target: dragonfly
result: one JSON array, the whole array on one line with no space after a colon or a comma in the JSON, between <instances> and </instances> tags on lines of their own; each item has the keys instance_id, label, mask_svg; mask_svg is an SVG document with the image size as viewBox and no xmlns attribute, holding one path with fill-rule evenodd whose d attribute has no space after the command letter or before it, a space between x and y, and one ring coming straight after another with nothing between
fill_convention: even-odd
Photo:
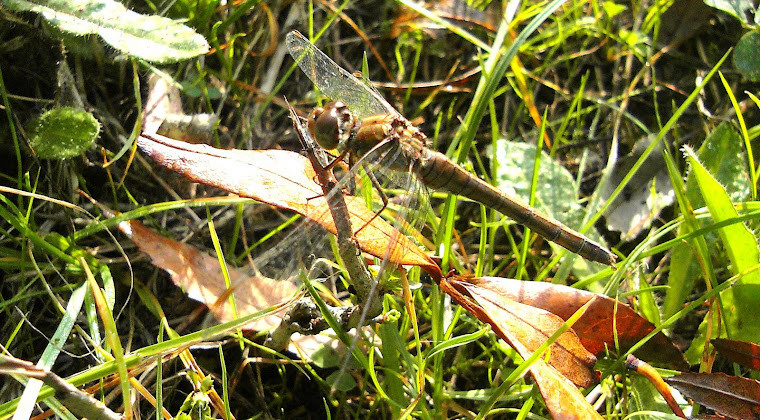
<instances>
[{"instance_id":1,"label":"dragonfly","mask_svg":"<svg viewBox=\"0 0 760 420\"><path fill-rule=\"evenodd\" d=\"M589 260L615 267L616 256L600 244L489 184L452 161L447 156L428 147L426 135L402 115L365 81L359 79L336 63L299 32L294 30L286 35L286 45L291 55L301 69L320 91L333 101L315 109L307 116L308 132L321 148L338 151L340 155L333 162L339 162L349 155L358 159L381 150L386 151L394 159L386 159L383 164L392 171L410 171L428 188L465 197L497 211L545 238Z\"/></svg>"}]
</instances>

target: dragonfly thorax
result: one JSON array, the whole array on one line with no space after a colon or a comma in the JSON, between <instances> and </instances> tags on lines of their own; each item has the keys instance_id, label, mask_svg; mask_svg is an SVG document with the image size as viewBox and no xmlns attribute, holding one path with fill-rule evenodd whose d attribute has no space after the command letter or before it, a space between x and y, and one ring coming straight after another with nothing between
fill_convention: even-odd
<instances>
[{"instance_id":1,"label":"dragonfly thorax","mask_svg":"<svg viewBox=\"0 0 760 420\"><path fill-rule=\"evenodd\" d=\"M308 128L311 135L320 147L330 150L337 149L341 151L345 149L354 132L358 123L357 119L351 112L346 105L339 101L329 103L322 107L315 108L310 114L308 118Z\"/></svg>"}]
</instances>

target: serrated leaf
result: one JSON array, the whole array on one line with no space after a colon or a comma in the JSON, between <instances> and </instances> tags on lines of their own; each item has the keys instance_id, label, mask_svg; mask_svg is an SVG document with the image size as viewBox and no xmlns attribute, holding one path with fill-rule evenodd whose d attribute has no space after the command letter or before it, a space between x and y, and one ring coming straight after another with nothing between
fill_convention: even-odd
<instances>
[{"instance_id":1,"label":"serrated leaf","mask_svg":"<svg viewBox=\"0 0 760 420\"><path fill-rule=\"evenodd\" d=\"M198 56L205 53L210 49L205 39L191 28L164 17L140 14L126 9L122 4L112 0L7 0L3 3L16 11L31 11L41 14L52 25L62 31L81 36L96 34L112 47L124 53L149 61L161 64L170 63Z\"/></svg>"},{"instance_id":2,"label":"serrated leaf","mask_svg":"<svg viewBox=\"0 0 760 420\"><path fill-rule=\"evenodd\" d=\"M760 273L752 271L740 278L734 286L721 293L722 314L724 322L722 326L732 339L747 341L755 341L760 334L760 312L756 311L760 303ZM738 213L726 191L705 168L691 150L686 148L686 156L691 168L690 176L695 176L700 190L714 223L718 223L738 217ZM733 223L717 230L731 263L730 267L732 274L738 274L755 267L760 259L756 236L742 223ZM703 321L698 334L689 350L690 355L701 351L705 341L706 322Z\"/></svg>"},{"instance_id":3,"label":"serrated leaf","mask_svg":"<svg viewBox=\"0 0 760 420\"><path fill-rule=\"evenodd\" d=\"M722 123L707 137L698 152L699 159L708 172L714 175L718 182L723 185L731 201L737 201L744 200L750 192L748 180L746 174L747 162L740 135L730 123ZM680 262L671 267L668 281L669 287L666 294L663 306L663 315L665 319L680 310L688 295L702 275L692 247L687 244L679 244L674 247L672 259ZM686 197L692 208L696 209L704 206L705 202L702 198L695 176L689 174L686 181ZM715 247L716 236L711 234L704 237L708 248ZM688 234L690 230L685 223L679 230L679 236Z\"/></svg>"},{"instance_id":4,"label":"serrated leaf","mask_svg":"<svg viewBox=\"0 0 760 420\"><path fill-rule=\"evenodd\" d=\"M703 197L715 223L734 218L739 216L725 189L705 168L693 153L687 149L687 157L698 184ZM723 241L735 273L747 270L758 264L759 256L757 241L753 234L741 223L726 226L718 230ZM760 285L760 275L751 272L748 276L744 277L744 281L749 281Z\"/></svg>"},{"instance_id":5,"label":"serrated leaf","mask_svg":"<svg viewBox=\"0 0 760 420\"><path fill-rule=\"evenodd\" d=\"M748 79L752 81L756 81L760 80L760 58L757 53L760 48L760 33L754 32L750 32L741 37L734 50L733 58L734 64L741 74Z\"/></svg>"},{"instance_id":6,"label":"serrated leaf","mask_svg":"<svg viewBox=\"0 0 760 420\"><path fill-rule=\"evenodd\" d=\"M26 128L30 141L30 146L38 157L45 159L65 159L82 154L96 139L100 129L100 125L93 115L85 111L68 107L64 107L48 111L29 123Z\"/></svg>"},{"instance_id":7,"label":"serrated leaf","mask_svg":"<svg viewBox=\"0 0 760 420\"><path fill-rule=\"evenodd\" d=\"M750 192L746 170L748 164L741 136L730 123L721 123L710 135L698 150L698 156L703 165L725 189L731 201L737 201L746 199ZM687 192L692 203L702 207L704 203L690 177L690 181L687 185Z\"/></svg>"}]
</instances>

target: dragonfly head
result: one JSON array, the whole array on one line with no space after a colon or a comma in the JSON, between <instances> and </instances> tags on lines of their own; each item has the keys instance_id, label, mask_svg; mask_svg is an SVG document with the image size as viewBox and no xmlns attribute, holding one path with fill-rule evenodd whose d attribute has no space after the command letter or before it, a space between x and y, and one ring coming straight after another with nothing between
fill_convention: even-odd
<instances>
[{"instance_id":1,"label":"dragonfly head","mask_svg":"<svg viewBox=\"0 0 760 420\"><path fill-rule=\"evenodd\" d=\"M352 131L357 121L346 105L338 101L329 103L322 107L315 108L310 114L308 118L308 129L313 138L322 148L330 150L337 149L342 151L346 146L352 135Z\"/></svg>"}]
</instances>

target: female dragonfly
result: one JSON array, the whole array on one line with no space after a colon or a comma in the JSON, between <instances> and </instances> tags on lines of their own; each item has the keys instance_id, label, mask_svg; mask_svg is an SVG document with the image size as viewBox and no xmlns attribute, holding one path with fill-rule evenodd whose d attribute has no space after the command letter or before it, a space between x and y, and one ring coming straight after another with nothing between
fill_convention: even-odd
<instances>
[{"instance_id":1,"label":"female dragonfly","mask_svg":"<svg viewBox=\"0 0 760 420\"><path fill-rule=\"evenodd\" d=\"M412 171L426 187L463 196L498 211L549 240L589 260L613 266L617 257L602 246L558 221L543 214L519 200L506 194L465 170L442 154L427 147L425 135L397 111L370 86L339 66L297 31L291 31L286 38L287 48L301 69L322 92L334 101L312 111L308 118L309 131L316 142L325 149L337 149L341 154L336 161L351 153L357 159L377 150L389 151L394 160L384 163L392 171Z\"/></svg>"}]
</instances>

